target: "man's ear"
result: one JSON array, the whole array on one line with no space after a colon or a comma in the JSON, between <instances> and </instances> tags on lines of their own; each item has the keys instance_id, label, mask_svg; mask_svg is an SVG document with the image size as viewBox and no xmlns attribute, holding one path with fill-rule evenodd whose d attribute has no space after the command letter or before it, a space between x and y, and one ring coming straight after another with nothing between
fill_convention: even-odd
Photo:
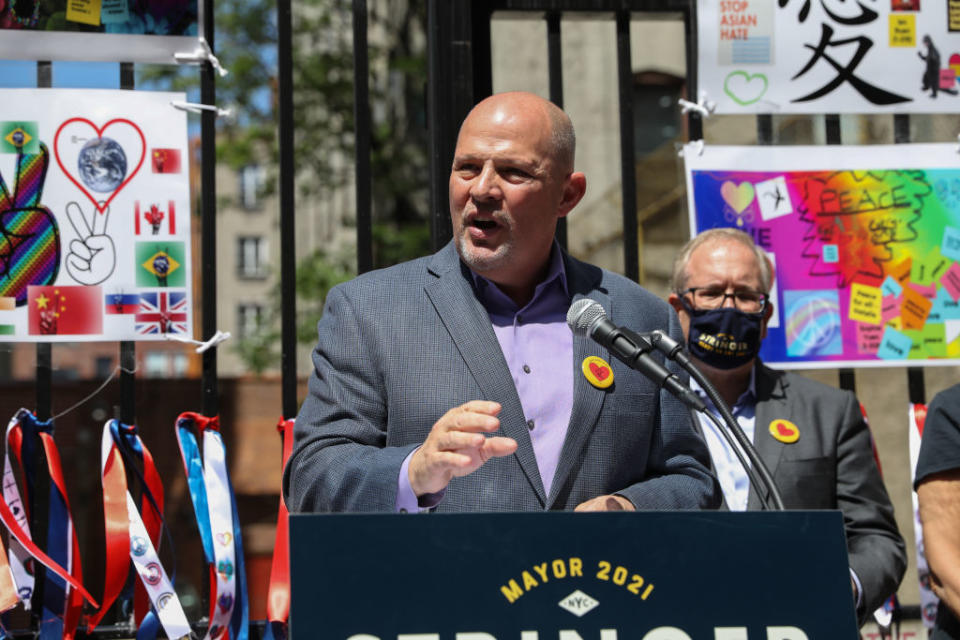
<instances>
[{"instance_id":1,"label":"man's ear","mask_svg":"<svg viewBox=\"0 0 960 640\"><path fill-rule=\"evenodd\" d=\"M668 297L668 302L675 310L678 314L684 310L679 295L673 292L671 292Z\"/></svg>"},{"instance_id":2,"label":"man's ear","mask_svg":"<svg viewBox=\"0 0 960 640\"><path fill-rule=\"evenodd\" d=\"M562 198L558 207L558 217L565 217L579 202L585 194L586 186L586 181L585 174L581 172L573 172L566 180L563 190Z\"/></svg>"}]
</instances>

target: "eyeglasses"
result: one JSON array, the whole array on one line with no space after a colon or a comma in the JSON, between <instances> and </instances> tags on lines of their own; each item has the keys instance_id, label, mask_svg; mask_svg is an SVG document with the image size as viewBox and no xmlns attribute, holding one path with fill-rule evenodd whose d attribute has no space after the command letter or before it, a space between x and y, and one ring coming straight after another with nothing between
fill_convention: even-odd
<instances>
[{"instance_id":1,"label":"eyeglasses","mask_svg":"<svg viewBox=\"0 0 960 640\"><path fill-rule=\"evenodd\" d=\"M693 300L694 308L711 310L721 308L725 303L727 298L732 298L736 309L748 313L760 313L766 308L768 297L765 293L747 289L728 292L719 287L692 287L678 293L681 297L690 293Z\"/></svg>"}]
</instances>

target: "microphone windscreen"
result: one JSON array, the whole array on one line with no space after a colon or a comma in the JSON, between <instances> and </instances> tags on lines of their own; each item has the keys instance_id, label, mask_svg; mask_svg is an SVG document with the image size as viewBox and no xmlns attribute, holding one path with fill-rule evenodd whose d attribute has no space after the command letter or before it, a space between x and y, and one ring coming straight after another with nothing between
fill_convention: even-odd
<instances>
[{"instance_id":1,"label":"microphone windscreen","mask_svg":"<svg viewBox=\"0 0 960 640\"><path fill-rule=\"evenodd\" d=\"M606 313L601 305L595 301L587 298L581 298L573 303L570 307L567 316L567 324L576 336L586 336L590 328L595 322L606 317Z\"/></svg>"}]
</instances>

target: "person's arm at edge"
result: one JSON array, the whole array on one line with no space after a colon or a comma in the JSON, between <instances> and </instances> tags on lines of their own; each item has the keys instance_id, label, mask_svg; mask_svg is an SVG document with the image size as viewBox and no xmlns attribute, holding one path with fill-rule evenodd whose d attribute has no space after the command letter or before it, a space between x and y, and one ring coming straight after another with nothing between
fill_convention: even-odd
<instances>
[{"instance_id":1,"label":"person's arm at edge","mask_svg":"<svg viewBox=\"0 0 960 640\"><path fill-rule=\"evenodd\" d=\"M917 488L920 518L922 523L925 554L931 571L933 591L951 610L956 616L960 617L960 538L956 537L960 525L960 468L929 475L920 482Z\"/></svg>"}]
</instances>

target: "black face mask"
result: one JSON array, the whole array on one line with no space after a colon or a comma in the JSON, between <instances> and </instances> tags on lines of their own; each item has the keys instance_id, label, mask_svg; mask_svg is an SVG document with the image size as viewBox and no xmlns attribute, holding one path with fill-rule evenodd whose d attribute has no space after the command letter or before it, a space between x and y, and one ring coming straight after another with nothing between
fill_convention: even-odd
<instances>
[{"instance_id":1,"label":"black face mask","mask_svg":"<svg viewBox=\"0 0 960 640\"><path fill-rule=\"evenodd\" d=\"M681 297L681 303L691 318L687 346L691 354L702 362L714 368L726 370L736 368L752 360L758 352L760 347L763 312L755 313L745 313L733 307L725 307L709 310L695 310Z\"/></svg>"}]
</instances>

